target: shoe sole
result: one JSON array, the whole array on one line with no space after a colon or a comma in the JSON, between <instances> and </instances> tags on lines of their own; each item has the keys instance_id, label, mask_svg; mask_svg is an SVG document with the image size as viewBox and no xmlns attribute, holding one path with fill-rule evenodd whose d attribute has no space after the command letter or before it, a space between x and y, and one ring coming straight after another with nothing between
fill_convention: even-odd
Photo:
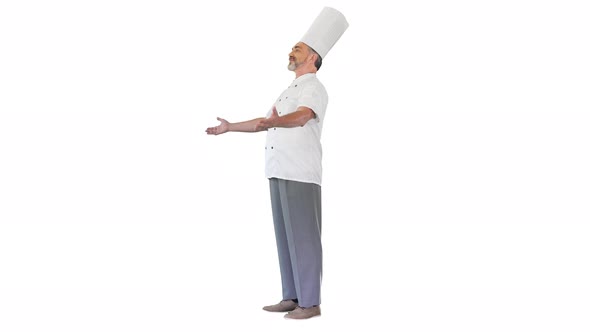
<instances>
[{"instance_id":1,"label":"shoe sole","mask_svg":"<svg viewBox=\"0 0 590 332\"><path fill-rule=\"evenodd\" d=\"M296 318L286 317L285 315L284 319L289 320L307 320L315 318L321 317L321 314L317 314L319 315L310 316L312 317L302 318Z\"/></svg>"}]
</instances>

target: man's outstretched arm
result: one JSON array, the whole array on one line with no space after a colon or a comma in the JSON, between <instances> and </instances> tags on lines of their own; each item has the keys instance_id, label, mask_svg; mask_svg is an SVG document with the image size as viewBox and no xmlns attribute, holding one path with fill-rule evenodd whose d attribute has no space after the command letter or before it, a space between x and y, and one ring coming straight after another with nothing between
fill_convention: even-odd
<instances>
[{"instance_id":1,"label":"man's outstretched arm","mask_svg":"<svg viewBox=\"0 0 590 332\"><path fill-rule=\"evenodd\" d=\"M224 119L218 117L217 119L221 122L218 126L206 128L206 133L210 135L219 135L228 132L256 132L266 130L266 129L259 126L260 122L266 118L258 118L246 121L234 123L231 123Z\"/></svg>"},{"instance_id":2,"label":"man's outstretched arm","mask_svg":"<svg viewBox=\"0 0 590 332\"><path fill-rule=\"evenodd\" d=\"M290 128L303 126L310 120L316 117L316 116L313 110L307 107L301 106L294 112L283 116L279 116L277 111L274 106L270 117L264 118L257 124L257 128L261 130L266 130L275 127Z\"/></svg>"}]
</instances>

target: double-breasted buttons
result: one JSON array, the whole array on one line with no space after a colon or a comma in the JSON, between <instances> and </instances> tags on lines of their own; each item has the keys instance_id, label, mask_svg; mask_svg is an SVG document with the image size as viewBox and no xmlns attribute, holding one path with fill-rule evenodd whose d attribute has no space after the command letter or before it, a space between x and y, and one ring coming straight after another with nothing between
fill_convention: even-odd
<instances>
[{"instance_id":1,"label":"double-breasted buttons","mask_svg":"<svg viewBox=\"0 0 590 332\"><path fill-rule=\"evenodd\" d=\"M316 134L310 136L308 132L321 133L321 127L311 123L308 130L302 130L298 127L290 129L278 127L268 128L265 146L266 172L267 177L289 177L305 179L305 181L319 184L321 180L321 146ZM313 103L318 109L318 115L325 111L325 101L327 97L325 90L313 73L299 78L289 84L278 97L278 99L274 99L275 105L271 106L270 115L282 117L297 111L297 107L305 103ZM289 143L295 140L300 144L309 148L292 147ZM274 149L274 144L277 144L277 150ZM309 87L310 93L305 93Z\"/></svg>"}]
</instances>

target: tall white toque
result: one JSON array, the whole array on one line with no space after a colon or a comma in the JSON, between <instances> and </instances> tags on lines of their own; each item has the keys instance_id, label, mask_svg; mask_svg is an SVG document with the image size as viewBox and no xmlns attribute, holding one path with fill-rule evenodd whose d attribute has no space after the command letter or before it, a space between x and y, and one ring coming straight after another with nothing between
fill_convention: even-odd
<instances>
[{"instance_id":1,"label":"tall white toque","mask_svg":"<svg viewBox=\"0 0 590 332\"><path fill-rule=\"evenodd\" d=\"M299 40L312 48L324 59L327 54L349 26L344 15L334 8L325 7L320 13L304 36Z\"/></svg>"}]
</instances>

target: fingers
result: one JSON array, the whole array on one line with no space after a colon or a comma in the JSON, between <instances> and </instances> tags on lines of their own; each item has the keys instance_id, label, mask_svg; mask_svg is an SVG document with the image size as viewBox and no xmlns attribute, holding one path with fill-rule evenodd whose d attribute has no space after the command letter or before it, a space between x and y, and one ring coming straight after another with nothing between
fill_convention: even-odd
<instances>
[{"instance_id":1,"label":"fingers","mask_svg":"<svg viewBox=\"0 0 590 332\"><path fill-rule=\"evenodd\" d=\"M224 118L217 117L217 120L221 122L223 123L219 125L219 126L214 127L210 127L206 129L206 133L210 135L217 135L221 133L221 128L220 128L223 124L224 123L227 123L227 120L223 119Z\"/></svg>"},{"instance_id":2,"label":"fingers","mask_svg":"<svg viewBox=\"0 0 590 332\"><path fill-rule=\"evenodd\" d=\"M210 127L206 129L206 133L210 135L217 135L219 131L218 128L219 127Z\"/></svg>"},{"instance_id":3,"label":"fingers","mask_svg":"<svg viewBox=\"0 0 590 332\"><path fill-rule=\"evenodd\" d=\"M256 131L258 131L267 130L269 126L268 121L264 120L260 120L256 125Z\"/></svg>"}]
</instances>

